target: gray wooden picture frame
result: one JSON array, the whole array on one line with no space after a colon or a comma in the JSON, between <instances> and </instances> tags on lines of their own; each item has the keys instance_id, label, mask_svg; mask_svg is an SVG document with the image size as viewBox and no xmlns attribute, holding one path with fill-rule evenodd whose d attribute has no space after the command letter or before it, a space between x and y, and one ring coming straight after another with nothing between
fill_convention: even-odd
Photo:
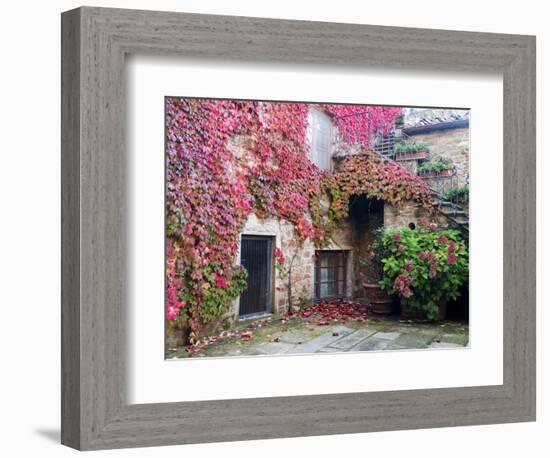
<instances>
[{"instance_id":1,"label":"gray wooden picture frame","mask_svg":"<svg viewBox=\"0 0 550 458\"><path fill-rule=\"evenodd\" d=\"M62 13L62 443L80 450L319 435L526 421L535 420L535 37L527 36L206 15L85 7ZM504 79L504 368L503 385L209 401L134 405L127 404L125 393L125 321L127 265L126 223L125 78L125 55L135 53L145 53L303 63L359 65L501 73Z\"/></svg>"}]
</instances>

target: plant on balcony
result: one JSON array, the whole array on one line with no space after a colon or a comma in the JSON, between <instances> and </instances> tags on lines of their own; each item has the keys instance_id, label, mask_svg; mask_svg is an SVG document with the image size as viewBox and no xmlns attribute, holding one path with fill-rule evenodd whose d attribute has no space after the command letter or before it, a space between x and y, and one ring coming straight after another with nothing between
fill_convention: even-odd
<instances>
[{"instance_id":1,"label":"plant on balcony","mask_svg":"<svg viewBox=\"0 0 550 458\"><path fill-rule=\"evenodd\" d=\"M452 169L452 164L449 160L442 158L443 159L438 159L422 164L418 167L418 174L424 176L436 176L447 175Z\"/></svg>"},{"instance_id":2,"label":"plant on balcony","mask_svg":"<svg viewBox=\"0 0 550 458\"><path fill-rule=\"evenodd\" d=\"M432 321L441 318L440 310L448 300L459 298L461 285L468 280L468 253L466 245L458 231L449 229L438 230L436 224L420 221L416 229L405 228L401 229L381 229L375 243L375 249L383 265L383 277L379 285L390 294L396 294L400 297L402 304Z\"/></svg>"},{"instance_id":3,"label":"plant on balcony","mask_svg":"<svg viewBox=\"0 0 550 458\"><path fill-rule=\"evenodd\" d=\"M444 193L444 198L449 201L456 203L466 208L468 207L469 201L469 188L467 185L460 187L454 188L449 190Z\"/></svg>"},{"instance_id":4,"label":"plant on balcony","mask_svg":"<svg viewBox=\"0 0 550 458\"><path fill-rule=\"evenodd\" d=\"M395 148L396 153L409 153L414 152L423 151L427 150L428 146L426 143L401 143L396 145L396 150Z\"/></svg>"},{"instance_id":5,"label":"plant on balcony","mask_svg":"<svg viewBox=\"0 0 550 458\"><path fill-rule=\"evenodd\" d=\"M395 148L395 156L396 160L417 159L423 159L427 157L428 144L424 143L398 143Z\"/></svg>"}]
</instances>

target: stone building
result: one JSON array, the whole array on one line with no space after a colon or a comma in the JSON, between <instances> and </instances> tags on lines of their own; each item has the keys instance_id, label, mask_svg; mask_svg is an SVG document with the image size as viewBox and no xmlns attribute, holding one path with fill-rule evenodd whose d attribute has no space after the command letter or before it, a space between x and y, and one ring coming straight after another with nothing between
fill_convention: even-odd
<instances>
[{"instance_id":1,"label":"stone building","mask_svg":"<svg viewBox=\"0 0 550 458\"><path fill-rule=\"evenodd\" d=\"M456 186L464 186L468 184L469 176L469 155L470 145L469 124L470 110L442 109L426 109L407 113L404 119L404 126L402 131L409 141L413 141L418 144L423 143L429 145L429 151L431 158L440 158L449 160L456 170Z\"/></svg>"},{"instance_id":2,"label":"stone building","mask_svg":"<svg viewBox=\"0 0 550 458\"><path fill-rule=\"evenodd\" d=\"M416 203L410 202L398 208L381 201L370 199L365 196L355 196L350 203L349 217L340 223L329 245L320 250L308 239L299 247L293 246L294 232L292 223L272 218L260 219L254 214L250 215L240 235L240 245L236 262L242 264L248 271L248 288L233 304L229 312L230 319L240 319L268 313L283 313L288 310L288 299L287 280L276 268L276 249L282 250L287 264L292 262L292 304L305 304L324 299L335 298L359 298L363 296L362 284L364 280L374 282L380 280L375 266L368 261L377 229L382 226L397 228L417 224L419 218L428 216ZM332 170L337 167L338 157L354 151L341 151L337 130L328 114L313 106L310 108L307 138L309 143L310 159L321 169ZM410 131L410 135L422 136L430 147L463 160L463 178L467 178L468 137L463 128L453 127L448 130ZM238 155L247 139L236 139L231 146ZM440 221L444 226L447 222L444 215L440 215ZM443 136L450 131L451 137ZM457 144L452 143L455 135Z\"/></svg>"}]
</instances>

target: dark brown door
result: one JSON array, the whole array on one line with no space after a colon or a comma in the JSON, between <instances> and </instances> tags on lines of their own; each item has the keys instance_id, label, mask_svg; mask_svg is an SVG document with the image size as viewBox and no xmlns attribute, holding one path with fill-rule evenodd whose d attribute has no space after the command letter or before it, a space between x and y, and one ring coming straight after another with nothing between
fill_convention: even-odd
<instances>
[{"instance_id":1,"label":"dark brown door","mask_svg":"<svg viewBox=\"0 0 550 458\"><path fill-rule=\"evenodd\" d=\"M269 237L247 236L243 236L241 244L241 263L246 269L248 273L247 287L240 297L239 316L245 316L258 314L268 312L271 295L271 261L272 239Z\"/></svg>"}]
</instances>

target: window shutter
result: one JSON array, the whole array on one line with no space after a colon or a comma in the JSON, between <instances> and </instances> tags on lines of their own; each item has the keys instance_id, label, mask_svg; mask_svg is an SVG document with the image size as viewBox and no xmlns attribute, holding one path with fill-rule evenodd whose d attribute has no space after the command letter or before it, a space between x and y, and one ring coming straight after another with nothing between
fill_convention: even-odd
<instances>
[{"instance_id":1,"label":"window shutter","mask_svg":"<svg viewBox=\"0 0 550 458\"><path fill-rule=\"evenodd\" d=\"M326 170L330 170L331 166L331 154L332 132L332 123L330 117L324 113L316 109L312 110L312 131L311 158L312 162L316 164L321 169Z\"/></svg>"}]
</instances>

